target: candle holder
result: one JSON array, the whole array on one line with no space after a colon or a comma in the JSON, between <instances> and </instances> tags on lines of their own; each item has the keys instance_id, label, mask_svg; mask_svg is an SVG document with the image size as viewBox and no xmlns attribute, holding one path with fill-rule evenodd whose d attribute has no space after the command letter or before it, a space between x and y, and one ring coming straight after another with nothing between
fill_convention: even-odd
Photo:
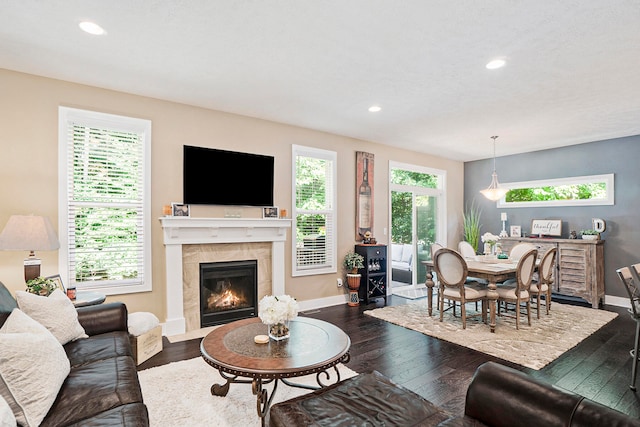
<instances>
[{"instance_id":1,"label":"candle holder","mask_svg":"<svg viewBox=\"0 0 640 427\"><path fill-rule=\"evenodd\" d=\"M507 215L504 211L502 214L501 212L502 230L499 235L499 237L503 238L504 237L508 237L508 235L505 228L505 224L507 219Z\"/></svg>"}]
</instances>

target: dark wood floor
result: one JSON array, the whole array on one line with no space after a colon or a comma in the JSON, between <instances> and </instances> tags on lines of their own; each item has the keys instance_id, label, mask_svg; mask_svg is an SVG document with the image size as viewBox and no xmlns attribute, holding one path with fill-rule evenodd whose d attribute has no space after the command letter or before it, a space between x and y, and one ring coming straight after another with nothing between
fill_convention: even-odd
<instances>
[{"instance_id":1,"label":"dark wood floor","mask_svg":"<svg viewBox=\"0 0 640 427\"><path fill-rule=\"evenodd\" d=\"M632 363L629 351L633 343L635 331L635 323L622 308L605 306L606 310L614 311L620 314L617 318L543 369L538 371L507 362L470 349L436 339L362 314L365 310L375 308L375 305L351 307L344 304L301 314L331 322L342 328L352 338L351 359L347 366L358 372L377 370L397 382L455 414L463 414L466 389L476 368L486 361L496 361L515 368L635 417L640 417L640 391L637 395L628 388ZM176 361L199 357L199 339L171 344L164 337L164 350L139 366L140 370ZM387 303L391 305L403 304L410 300L389 296Z\"/></svg>"}]
</instances>

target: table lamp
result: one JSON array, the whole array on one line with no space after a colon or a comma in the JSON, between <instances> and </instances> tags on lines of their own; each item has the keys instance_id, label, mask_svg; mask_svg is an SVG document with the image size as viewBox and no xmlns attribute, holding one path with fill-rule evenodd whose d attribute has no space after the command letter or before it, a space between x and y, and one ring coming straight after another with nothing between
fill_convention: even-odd
<instances>
[{"instance_id":1,"label":"table lamp","mask_svg":"<svg viewBox=\"0 0 640 427\"><path fill-rule=\"evenodd\" d=\"M24 260L25 282L40 276L40 272L41 260L35 257L35 250L54 250L60 247L57 235L48 217L29 215L12 215L9 219L4 229L0 235L0 249L5 250L19 251L24 250L29 251L29 257Z\"/></svg>"}]
</instances>

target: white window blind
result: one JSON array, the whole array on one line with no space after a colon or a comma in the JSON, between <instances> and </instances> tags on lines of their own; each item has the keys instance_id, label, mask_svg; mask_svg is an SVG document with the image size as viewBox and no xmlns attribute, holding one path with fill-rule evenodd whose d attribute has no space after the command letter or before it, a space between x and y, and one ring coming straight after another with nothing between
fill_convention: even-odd
<instances>
[{"instance_id":1,"label":"white window blind","mask_svg":"<svg viewBox=\"0 0 640 427\"><path fill-rule=\"evenodd\" d=\"M293 211L295 244L293 271L293 276L329 273L336 271L335 213L336 209L336 166L337 158L335 152L293 145L293 172L294 190L293 199L295 203Z\"/></svg>"},{"instance_id":2,"label":"white window blind","mask_svg":"<svg viewBox=\"0 0 640 427\"><path fill-rule=\"evenodd\" d=\"M148 149L150 137L150 121L65 108L61 107L60 148L60 160L64 165L64 179L61 179L62 194L60 203L61 241L67 273L66 283L76 284L79 289L99 289L108 293L125 293L151 289L148 179L149 175Z\"/></svg>"}]
</instances>

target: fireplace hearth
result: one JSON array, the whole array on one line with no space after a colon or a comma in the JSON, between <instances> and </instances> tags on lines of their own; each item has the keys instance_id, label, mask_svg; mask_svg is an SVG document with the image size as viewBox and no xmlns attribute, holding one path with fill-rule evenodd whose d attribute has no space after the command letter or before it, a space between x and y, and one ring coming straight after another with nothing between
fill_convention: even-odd
<instances>
[{"instance_id":1,"label":"fireplace hearth","mask_svg":"<svg viewBox=\"0 0 640 427\"><path fill-rule=\"evenodd\" d=\"M227 323L232 321L257 316L257 260L246 260L244 261L235 261L200 263L200 311L201 327L212 326Z\"/></svg>"}]
</instances>

